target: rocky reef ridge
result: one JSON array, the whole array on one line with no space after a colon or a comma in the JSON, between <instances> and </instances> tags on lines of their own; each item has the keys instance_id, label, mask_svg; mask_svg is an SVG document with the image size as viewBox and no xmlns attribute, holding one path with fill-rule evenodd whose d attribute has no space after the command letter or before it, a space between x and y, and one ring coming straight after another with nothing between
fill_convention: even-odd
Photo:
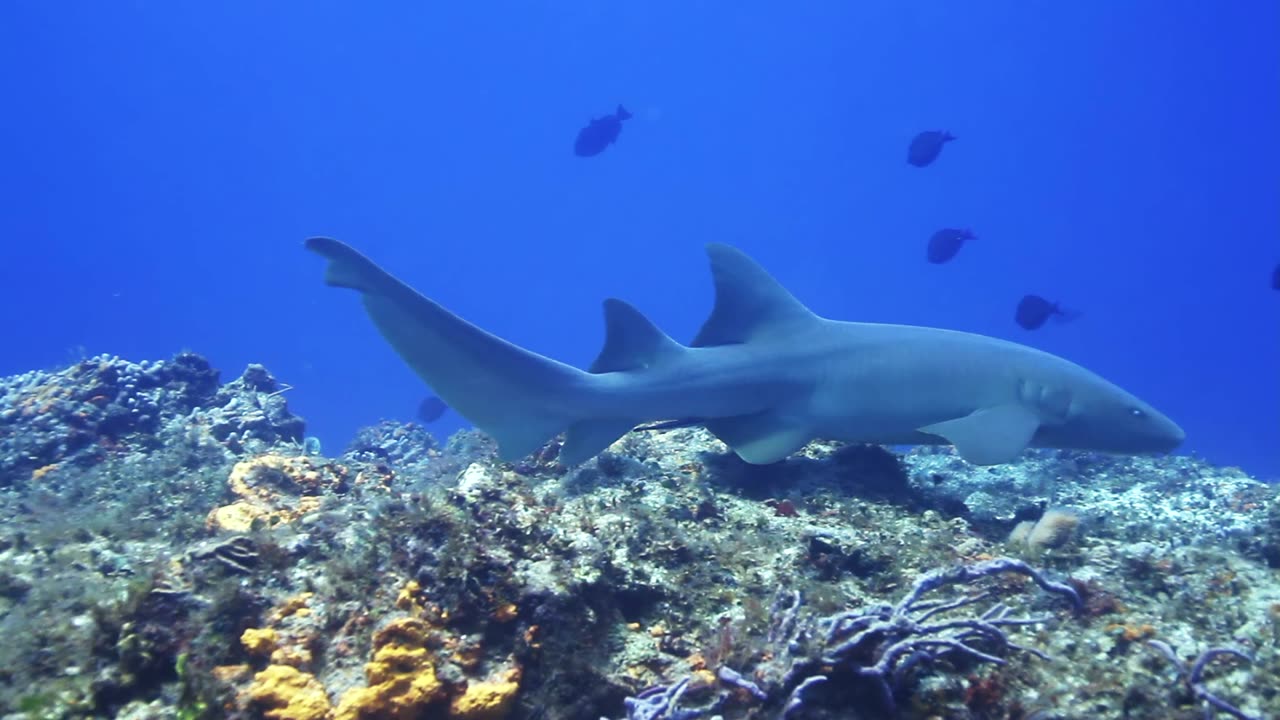
<instances>
[{"instance_id":1,"label":"rocky reef ridge","mask_svg":"<svg viewBox=\"0 0 1280 720\"><path fill-rule=\"evenodd\" d=\"M257 365L225 385L203 357L185 352L170 360L138 364L104 355L58 370L0 379L0 681L0 715L6 718L488 718L674 720L678 718L1199 718L1206 708L1240 717L1280 717L1280 501L1274 487L1188 457L1130 458L1034 450L1012 465L975 469L946 449L919 449L900 456L877 447L816 442L782 464L747 466L699 428L632 433L582 467L564 468L555 440L521 463L500 462L488 437L465 431L440 444L417 424L387 421L361 431L340 456L316 454L275 377Z\"/></svg>"}]
</instances>

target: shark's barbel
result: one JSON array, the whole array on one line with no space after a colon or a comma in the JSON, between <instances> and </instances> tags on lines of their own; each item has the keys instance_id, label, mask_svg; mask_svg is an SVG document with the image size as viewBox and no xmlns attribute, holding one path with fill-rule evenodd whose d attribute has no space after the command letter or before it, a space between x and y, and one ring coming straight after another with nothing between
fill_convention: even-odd
<instances>
[{"instance_id":1,"label":"shark's barbel","mask_svg":"<svg viewBox=\"0 0 1280 720\"><path fill-rule=\"evenodd\" d=\"M568 431L559 457L570 466L589 459L640 423L675 418L697 419L748 463L769 463L781 460L815 438L887 444L953 444L964 459L982 465L1014 461L1026 447L1052 447L1124 453L1166 452L1180 445L1185 435L1175 423L1141 400L1083 367L1037 349L981 335L926 327L832 321L815 315L747 255L725 244L708 244L716 294L714 309L691 345L679 345L630 305L615 299L605 300L606 338L603 350L586 372L516 346L472 325L397 279L349 246L330 238L311 238L305 246L328 259L327 284L359 290L369 317L398 354L451 407L497 440L503 459L523 458L562 431Z\"/></svg>"}]
</instances>

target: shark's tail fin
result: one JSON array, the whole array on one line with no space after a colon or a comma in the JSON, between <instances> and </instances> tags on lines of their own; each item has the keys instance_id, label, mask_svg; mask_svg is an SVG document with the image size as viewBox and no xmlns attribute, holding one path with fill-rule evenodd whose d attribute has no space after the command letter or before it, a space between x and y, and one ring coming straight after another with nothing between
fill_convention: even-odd
<instances>
[{"instance_id":1,"label":"shark's tail fin","mask_svg":"<svg viewBox=\"0 0 1280 720\"><path fill-rule=\"evenodd\" d=\"M1070 323L1080 318L1084 313L1077 309L1065 307L1055 304L1055 311L1051 316L1054 321L1060 323Z\"/></svg>"},{"instance_id":2,"label":"shark's tail fin","mask_svg":"<svg viewBox=\"0 0 1280 720\"><path fill-rule=\"evenodd\" d=\"M514 345L469 323L420 294L347 245L329 238L310 238L305 247L327 258L326 283L360 291L365 308L376 327L407 364L450 406L498 441L501 456L509 461L526 456L560 432L583 419L584 395L590 392L591 375Z\"/></svg>"}]
</instances>

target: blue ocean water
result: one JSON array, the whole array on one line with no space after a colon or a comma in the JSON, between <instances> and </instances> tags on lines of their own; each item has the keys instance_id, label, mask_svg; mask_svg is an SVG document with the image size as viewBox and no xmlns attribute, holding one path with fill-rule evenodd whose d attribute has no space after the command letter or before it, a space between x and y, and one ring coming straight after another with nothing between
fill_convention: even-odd
<instances>
[{"instance_id":1,"label":"blue ocean water","mask_svg":"<svg viewBox=\"0 0 1280 720\"><path fill-rule=\"evenodd\" d=\"M1269 478L1280 476L1280 297L1268 285L1280 248L1280 6L1273 2L977 3L585 3L49 3L15 0L0 7L0 297L5 333L0 373L15 373L105 351L142 361L189 349L208 355L227 377L258 361L294 388L288 397L329 450L341 448L356 428L384 418L411 419L426 390L372 329L352 296L321 285L321 262L300 247L304 237L325 233L350 243L459 314L502 337L580 367L589 363L603 340L599 301L612 295L632 301L677 338L690 339L710 308L711 290L702 245L716 239L751 252L818 313L842 319L923 324L980 332L1030 344L1082 363L1154 404L1187 429L1186 451ZM621 103L633 113L617 144L593 159L571 153L577 129ZM1011 320L1018 299L1040 293L1082 312L1073 323L1024 332ZM972 228L978 236L948 265L928 265L923 252L930 233L945 226ZM923 170L905 164L906 145L916 132L935 128L956 134L937 162ZM463 421L449 414L432 430L445 435Z\"/></svg>"}]
</instances>

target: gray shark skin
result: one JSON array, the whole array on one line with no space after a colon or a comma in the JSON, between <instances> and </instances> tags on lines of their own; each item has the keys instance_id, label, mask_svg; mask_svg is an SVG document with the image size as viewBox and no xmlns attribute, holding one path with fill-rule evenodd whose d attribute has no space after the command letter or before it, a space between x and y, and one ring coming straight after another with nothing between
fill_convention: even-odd
<instances>
[{"instance_id":1,"label":"gray shark skin","mask_svg":"<svg viewBox=\"0 0 1280 720\"><path fill-rule=\"evenodd\" d=\"M328 260L326 283L359 291L367 313L389 344L443 401L497 441L504 460L524 457L564 430L568 432L559 459L571 466L593 457L640 423L677 418L704 425L747 463L777 463L815 438L886 444L953 444L962 458L980 466L1012 462L1029 446L1129 454L1171 451L1184 440L1183 430L1153 407L1079 365L1030 347L981 335L926 327L834 321L816 316L747 255L723 243L707 245L717 295L713 311L689 347L672 340L629 304L613 299L605 300L606 342L596 361L586 372L513 345L469 323L409 287L348 246L330 238L310 238L305 246Z\"/></svg>"}]
</instances>

